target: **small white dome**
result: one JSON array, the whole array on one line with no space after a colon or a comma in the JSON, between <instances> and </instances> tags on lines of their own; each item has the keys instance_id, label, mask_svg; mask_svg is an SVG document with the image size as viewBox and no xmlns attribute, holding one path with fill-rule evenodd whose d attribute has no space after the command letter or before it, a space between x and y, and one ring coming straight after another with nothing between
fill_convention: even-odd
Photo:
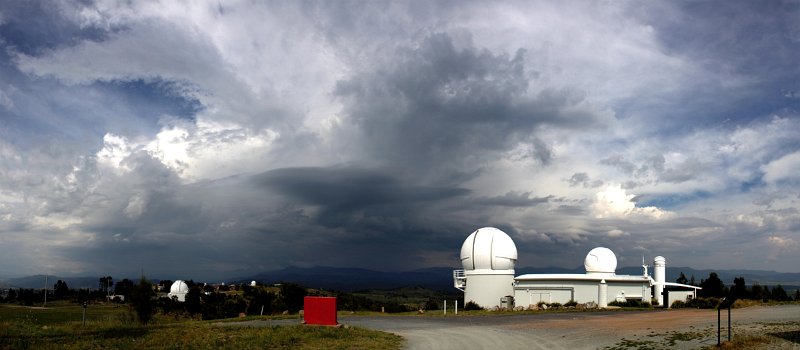
<instances>
[{"instance_id":1,"label":"small white dome","mask_svg":"<svg viewBox=\"0 0 800 350\"><path fill-rule=\"evenodd\" d=\"M468 236L462 246L460 257L465 270L485 269L496 270L513 270L517 259L517 249L512 239L504 232L496 228L490 227L485 227L477 230Z\"/></svg>"},{"instance_id":2,"label":"small white dome","mask_svg":"<svg viewBox=\"0 0 800 350\"><path fill-rule=\"evenodd\" d=\"M257 282L254 280L250 282L250 286L254 287L255 286L257 285Z\"/></svg>"},{"instance_id":3,"label":"small white dome","mask_svg":"<svg viewBox=\"0 0 800 350\"><path fill-rule=\"evenodd\" d=\"M666 259L662 256L658 256L654 258L654 265L657 266L665 266L666 262Z\"/></svg>"},{"instance_id":4,"label":"small white dome","mask_svg":"<svg viewBox=\"0 0 800 350\"><path fill-rule=\"evenodd\" d=\"M603 247L598 247L591 250L587 255L585 259L584 264L587 273L593 273L614 274L617 266L617 260L615 254L610 249Z\"/></svg>"},{"instance_id":5,"label":"small white dome","mask_svg":"<svg viewBox=\"0 0 800 350\"><path fill-rule=\"evenodd\" d=\"M188 293L189 289L188 285L182 280L176 280L171 286L169 295L170 294L184 294Z\"/></svg>"}]
</instances>

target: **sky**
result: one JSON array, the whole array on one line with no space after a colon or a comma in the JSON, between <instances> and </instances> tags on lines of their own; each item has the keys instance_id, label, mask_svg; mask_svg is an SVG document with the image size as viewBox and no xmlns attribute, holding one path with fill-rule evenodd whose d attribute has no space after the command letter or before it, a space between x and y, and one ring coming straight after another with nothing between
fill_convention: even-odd
<instances>
[{"instance_id":1,"label":"sky","mask_svg":"<svg viewBox=\"0 0 800 350\"><path fill-rule=\"evenodd\" d=\"M669 265L714 269L760 269L797 273L800 260L800 7L799 1L200 1L61 1L0 1L0 277L36 274L137 276L141 272L159 278L212 279L296 266L358 267L384 271L403 271L429 267L459 267L460 244L478 227L494 226L511 235L519 251L518 267L578 267L592 247L610 247L622 266L635 266L662 254Z\"/></svg>"}]
</instances>

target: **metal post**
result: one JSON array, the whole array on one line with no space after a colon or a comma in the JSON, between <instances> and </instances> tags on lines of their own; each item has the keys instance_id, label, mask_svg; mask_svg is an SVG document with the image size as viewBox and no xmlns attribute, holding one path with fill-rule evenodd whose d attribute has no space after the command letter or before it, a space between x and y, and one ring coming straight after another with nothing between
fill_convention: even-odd
<instances>
[{"instance_id":1,"label":"metal post","mask_svg":"<svg viewBox=\"0 0 800 350\"><path fill-rule=\"evenodd\" d=\"M721 345L720 336L721 331L720 327L721 321L721 311L718 307L718 341L717 346L719 346Z\"/></svg>"},{"instance_id":2,"label":"metal post","mask_svg":"<svg viewBox=\"0 0 800 350\"><path fill-rule=\"evenodd\" d=\"M85 326L86 322L86 316L87 302L84 302L83 305L83 311L82 318L83 326Z\"/></svg>"},{"instance_id":3,"label":"metal post","mask_svg":"<svg viewBox=\"0 0 800 350\"><path fill-rule=\"evenodd\" d=\"M446 298L444 301L443 314L446 315L447 307L447 303Z\"/></svg>"},{"instance_id":4,"label":"metal post","mask_svg":"<svg viewBox=\"0 0 800 350\"><path fill-rule=\"evenodd\" d=\"M728 310L728 341L731 342L731 307L729 307Z\"/></svg>"},{"instance_id":5,"label":"metal post","mask_svg":"<svg viewBox=\"0 0 800 350\"><path fill-rule=\"evenodd\" d=\"M455 315L457 315L458 311L458 300L455 300Z\"/></svg>"}]
</instances>

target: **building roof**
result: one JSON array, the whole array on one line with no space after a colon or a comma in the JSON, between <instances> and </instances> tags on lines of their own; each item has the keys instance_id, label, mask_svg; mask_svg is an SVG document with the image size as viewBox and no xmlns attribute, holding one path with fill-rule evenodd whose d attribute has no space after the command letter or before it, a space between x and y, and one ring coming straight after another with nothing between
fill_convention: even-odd
<instances>
[{"instance_id":1,"label":"building roof","mask_svg":"<svg viewBox=\"0 0 800 350\"><path fill-rule=\"evenodd\" d=\"M558 280L569 281L597 281L598 283L602 280L606 280L606 282L646 282L651 283L652 279L648 276L620 275L607 275L585 274L526 274L515 277L515 280L519 282L526 281L554 281Z\"/></svg>"},{"instance_id":2,"label":"building roof","mask_svg":"<svg viewBox=\"0 0 800 350\"><path fill-rule=\"evenodd\" d=\"M672 290L679 289L677 290L684 289L691 289L698 290L702 289L701 287L690 285L683 284L672 282L664 282L665 287L672 287L668 289L674 289Z\"/></svg>"}]
</instances>

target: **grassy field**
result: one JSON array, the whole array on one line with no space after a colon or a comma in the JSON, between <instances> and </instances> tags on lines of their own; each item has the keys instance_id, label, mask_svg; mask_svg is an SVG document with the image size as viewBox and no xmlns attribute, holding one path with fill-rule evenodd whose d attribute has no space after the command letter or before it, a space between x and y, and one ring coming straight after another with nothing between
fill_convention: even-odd
<instances>
[{"instance_id":1,"label":"grassy field","mask_svg":"<svg viewBox=\"0 0 800 350\"><path fill-rule=\"evenodd\" d=\"M84 327L82 320L82 308L76 305L64 304L46 308L36 308L0 305L0 349L107 349L111 348L142 349L203 349L207 348L224 349L397 349L402 346L402 338L392 334L360 328L345 328L315 327L299 325L264 327L221 327L210 321L201 321L162 315L157 315L152 323L144 327L138 324L126 306L110 305L91 305L87 310L87 321Z\"/></svg>"}]
</instances>

